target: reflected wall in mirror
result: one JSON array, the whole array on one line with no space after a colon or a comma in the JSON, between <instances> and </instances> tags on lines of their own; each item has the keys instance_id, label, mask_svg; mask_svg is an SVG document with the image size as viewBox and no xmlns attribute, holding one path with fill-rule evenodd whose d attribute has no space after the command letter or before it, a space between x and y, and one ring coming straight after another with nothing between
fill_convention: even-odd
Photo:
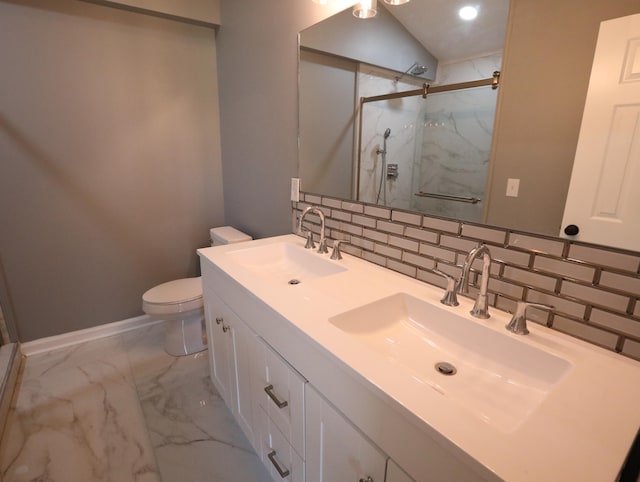
<instances>
[{"instance_id":1,"label":"reflected wall in mirror","mask_svg":"<svg viewBox=\"0 0 640 482\"><path fill-rule=\"evenodd\" d=\"M469 23L458 17L459 4L415 1L398 8L381 9L373 21L358 21L346 10L302 32L300 36L300 174L305 190L431 214L481 221L484 196L497 93L488 87L428 95L427 100L417 96L365 103L360 110L358 100L383 94L409 91L421 87L425 79L433 86L489 78L500 66L509 0L491 0L479 5L483 14L478 22ZM422 191L462 199L474 199L473 203L418 197Z\"/></svg>"},{"instance_id":2,"label":"reflected wall in mirror","mask_svg":"<svg viewBox=\"0 0 640 482\"><path fill-rule=\"evenodd\" d=\"M483 199L484 209L454 201L437 201L435 214L466 220L478 220L487 224L554 236L559 235L596 42L600 21L640 12L637 0L613 0L607 3L596 0L511 0L503 55L495 51L485 57L486 67L479 77L489 74L502 59L502 74L491 147ZM414 63L403 59L404 68L384 65L382 61L363 63L344 54L323 51L305 44L305 31L301 32L300 90L300 148L299 165L303 191L356 200L360 195L357 179L357 103L359 83L356 78L373 75L386 90L377 94L415 88L428 78L432 84L455 82L441 75L450 62L439 62L420 78L405 74L399 82L395 78ZM317 78L316 86L323 86L320 91L309 92L306 80L316 75L306 72L307 57L311 55L343 62L336 68L351 80L340 87L330 80ZM433 0L414 0L407 5L420 5L428 11L418 21L418 31L428 30L426 19L438 21L441 9L449 6L458 7L458 3ZM439 191L461 189L469 179L449 175L455 171L465 169L442 163L443 171L450 177L433 181ZM365 142L363 150L365 157L384 147L384 132L391 127L381 123L373 127L378 140ZM389 154L395 147L411 151L401 133L406 123L400 123L387 139ZM517 197L507 195L507 185L510 179L520 180ZM414 182L413 168L404 167L398 162L398 186L403 173ZM389 7L390 16L401 23L402 7ZM395 202L395 192L388 184L387 201ZM442 43L459 43L443 37L446 29L438 31ZM420 38L415 26L405 29L416 39ZM414 199L408 210L419 210L424 208ZM439 110L441 116L429 126L436 131L435 124L448 115ZM434 95L422 103L436 108ZM425 48L438 60L437 48ZM491 127L491 115L487 114L483 125ZM335 132L322 131L321 125L330 125ZM473 187L469 197L479 196L480 191ZM481 53L475 52L465 58L481 58ZM361 199L367 202L379 201L377 189L374 199ZM452 205L457 207L447 215L444 210ZM304 104L311 96L316 104ZM324 123L317 115L333 121ZM387 163L395 164L390 153ZM423 142L414 142L420 149Z\"/></svg>"}]
</instances>

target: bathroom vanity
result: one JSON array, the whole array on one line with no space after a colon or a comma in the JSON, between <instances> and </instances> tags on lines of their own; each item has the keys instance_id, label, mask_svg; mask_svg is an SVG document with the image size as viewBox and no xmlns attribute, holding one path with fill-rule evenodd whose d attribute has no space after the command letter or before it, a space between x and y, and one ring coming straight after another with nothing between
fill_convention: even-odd
<instances>
[{"instance_id":1,"label":"bathroom vanity","mask_svg":"<svg viewBox=\"0 0 640 482\"><path fill-rule=\"evenodd\" d=\"M512 334L504 328L511 316L493 309L487 321L469 316L473 301L462 297L457 308L441 305L442 290L348 255L338 262L304 247L304 240L295 234L200 250L204 298L212 381L275 480L340 482L481 481L615 481L640 424L640 364L531 322L529 336Z\"/></svg>"}]
</instances>

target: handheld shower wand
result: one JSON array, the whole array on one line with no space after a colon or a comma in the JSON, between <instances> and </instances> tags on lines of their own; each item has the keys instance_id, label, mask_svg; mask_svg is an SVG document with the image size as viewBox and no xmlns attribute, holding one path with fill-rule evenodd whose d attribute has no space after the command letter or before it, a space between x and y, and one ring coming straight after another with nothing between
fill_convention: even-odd
<instances>
[{"instance_id":1,"label":"handheld shower wand","mask_svg":"<svg viewBox=\"0 0 640 482\"><path fill-rule=\"evenodd\" d=\"M382 163L380 177L380 182L378 191L377 196L376 203L380 203L380 195L382 191L383 197L383 205L386 205L386 184L383 192L383 185L386 169L387 140L390 136L391 132L390 128L387 128L384 133L383 138L383 149L378 148L376 152L382 155Z\"/></svg>"}]
</instances>

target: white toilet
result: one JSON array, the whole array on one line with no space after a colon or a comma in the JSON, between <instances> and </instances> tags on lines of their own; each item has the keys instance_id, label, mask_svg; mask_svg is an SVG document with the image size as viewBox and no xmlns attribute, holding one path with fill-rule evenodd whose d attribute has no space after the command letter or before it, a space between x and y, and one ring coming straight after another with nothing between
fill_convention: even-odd
<instances>
[{"instance_id":1,"label":"white toilet","mask_svg":"<svg viewBox=\"0 0 640 482\"><path fill-rule=\"evenodd\" d=\"M145 313L155 319L166 320L165 351L171 355L181 356L199 352L207 347L203 326L204 314L201 276L170 281L157 286L144 293L142 306ZM212 246L242 242L252 240L251 236L241 232L230 226L211 228L210 233Z\"/></svg>"}]
</instances>

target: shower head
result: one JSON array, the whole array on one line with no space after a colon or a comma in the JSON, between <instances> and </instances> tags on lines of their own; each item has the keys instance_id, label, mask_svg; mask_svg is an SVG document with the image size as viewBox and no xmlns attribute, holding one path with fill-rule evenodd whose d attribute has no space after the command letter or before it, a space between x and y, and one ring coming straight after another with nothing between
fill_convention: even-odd
<instances>
[{"instance_id":1,"label":"shower head","mask_svg":"<svg viewBox=\"0 0 640 482\"><path fill-rule=\"evenodd\" d=\"M424 65L420 64L416 61L401 75L395 77L395 81L396 83L401 79L407 74L415 75L416 76L424 74L428 69L429 68Z\"/></svg>"},{"instance_id":2,"label":"shower head","mask_svg":"<svg viewBox=\"0 0 640 482\"><path fill-rule=\"evenodd\" d=\"M426 66L416 64L414 68L410 71L411 75L421 75L425 73L428 69Z\"/></svg>"},{"instance_id":3,"label":"shower head","mask_svg":"<svg viewBox=\"0 0 640 482\"><path fill-rule=\"evenodd\" d=\"M390 135L391 132L390 128L387 128L384 134L384 139L387 139Z\"/></svg>"}]
</instances>

